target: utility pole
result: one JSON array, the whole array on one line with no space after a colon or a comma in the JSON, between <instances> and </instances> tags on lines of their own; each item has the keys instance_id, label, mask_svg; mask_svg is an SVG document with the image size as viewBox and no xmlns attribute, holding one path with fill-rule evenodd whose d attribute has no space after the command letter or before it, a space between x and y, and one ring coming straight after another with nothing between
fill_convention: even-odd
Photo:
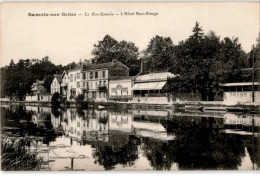
<instances>
[{"instance_id":1,"label":"utility pole","mask_svg":"<svg viewBox=\"0 0 260 177\"><path fill-rule=\"evenodd\" d=\"M255 95L254 90L254 74L255 70L254 72L255 68L255 60L254 62L255 58L254 59L255 55L254 57L254 51L252 51L252 61L253 59L252 64L252 102L256 101L255 100L255 96L253 95Z\"/></svg>"}]
</instances>

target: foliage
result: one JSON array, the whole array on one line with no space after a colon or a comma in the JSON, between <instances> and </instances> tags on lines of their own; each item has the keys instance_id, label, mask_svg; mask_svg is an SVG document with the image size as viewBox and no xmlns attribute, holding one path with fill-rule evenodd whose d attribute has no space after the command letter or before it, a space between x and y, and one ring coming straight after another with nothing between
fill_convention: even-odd
<instances>
[{"instance_id":1,"label":"foliage","mask_svg":"<svg viewBox=\"0 0 260 177\"><path fill-rule=\"evenodd\" d=\"M244 77L241 77L241 68L242 68L245 55L241 48L241 44L238 43L238 38L233 38L231 39L226 37L220 42L220 37L211 31L206 35L204 35L201 28L197 22L193 30L193 34L186 40L180 42L178 46L175 47L175 56L174 61L172 67L170 71L179 76L172 82L171 89L177 92L179 91L183 92L197 92L201 93L202 100L214 100L215 95L222 95L221 83L228 82L242 81Z\"/></svg>"},{"instance_id":2,"label":"foliage","mask_svg":"<svg viewBox=\"0 0 260 177\"><path fill-rule=\"evenodd\" d=\"M76 100L77 107L81 107L84 108L88 106L88 102L85 100L85 96L83 94L79 94L76 98L75 100Z\"/></svg>"},{"instance_id":3,"label":"foliage","mask_svg":"<svg viewBox=\"0 0 260 177\"><path fill-rule=\"evenodd\" d=\"M62 68L59 67L61 66L56 66L52 63L50 61L48 57L47 56L42 59L43 60L33 59L20 59L18 63L16 65L12 59L9 65L9 66L4 69L3 77L1 77L1 83L5 82L4 83L3 88L3 94L0 96L8 96L11 98L16 98L20 100L24 100L26 94L30 94L32 84L38 79L39 80L44 80L44 85L49 93L50 81L50 80L53 75L54 74L58 72L62 72ZM2 68L1 71L3 71Z\"/></svg>"},{"instance_id":4,"label":"foliage","mask_svg":"<svg viewBox=\"0 0 260 177\"><path fill-rule=\"evenodd\" d=\"M248 54L243 51L238 39L234 37L233 38L225 37L222 39L212 31L205 35L202 28L197 21L192 31L192 35L175 45L170 37L155 36L150 41L147 47L142 53L146 72L159 72L168 71L174 73L177 77L171 81L170 88L172 92L196 93L201 93L202 100L214 100L216 96L221 95L223 91L221 87L222 83L229 82L247 82L251 81L252 75L252 57L254 56L256 72L255 75L259 78L260 58L260 33L255 47L253 46L252 51ZM11 59L10 66L1 69L1 83L3 86L1 90L1 97L6 96L15 99L24 100L26 94L30 94L31 86L37 79L44 80L44 85L49 93L51 77L56 73L60 73L65 69L70 69L74 68L76 64L74 62L64 67L60 65L55 66L46 55L42 60L34 59L21 59L16 65ZM102 40L95 44L92 52L94 61L98 63L110 62L115 59L120 61L130 68L130 75L136 75L139 71L139 67L140 63L139 59L140 54L138 49L133 42L123 40L118 41L107 34ZM75 99L73 95L69 99Z\"/></svg>"},{"instance_id":5,"label":"foliage","mask_svg":"<svg viewBox=\"0 0 260 177\"><path fill-rule=\"evenodd\" d=\"M52 107L59 107L61 103L60 98L60 94L57 92L55 92L52 96L51 101Z\"/></svg>"},{"instance_id":6,"label":"foliage","mask_svg":"<svg viewBox=\"0 0 260 177\"><path fill-rule=\"evenodd\" d=\"M51 109L51 111L55 118L58 118L61 114L60 110L58 109L60 108L54 107Z\"/></svg>"},{"instance_id":7,"label":"foliage","mask_svg":"<svg viewBox=\"0 0 260 177\"><path fill-rule=\"evenodd\" d=\"M138 73L139 69L139 61L138 59L139 53L138 49L133 42L122 41L118 41L108 35L106 35L103 39L102 41L98 41L98 44L94 44L94 48L92 52L94 56L93 60L94 59L97 63L101 63L110 62L114 59L120 61L130 68L130 75L135 75Z\"/></svg>"},{"instance_id":8,"label":"foliage","mask_svg":"<svg viewBox=\"0 0 260 177\"><path fill-rule=\"evenodd\" d=\"M29 144L30 146L30 142L29 140L25 138L21 139L16 139L16 140L8 138L9 137L5 137L2 139L1 146L1 162L2 170L7 171L26 171L39 170L43 161L43 159L39 157L37 157L37 154L28 152Z\"/></svg>"},{"instance_id":9,"label":"foliage","mask_svg":"<svg viewBox=\"0 0 260 177\"><path fill-rule=\"evenodd\" d=\"M145 63L146 69L146 71L152 72L157 71L155 72L162 71L168 71L174 61L174 46L172 41L170 37L166 37L166 38L160 36L156 36L152 38L147 48L144 52L144 56L143 58Z\"/></svg>"}]
</instances>

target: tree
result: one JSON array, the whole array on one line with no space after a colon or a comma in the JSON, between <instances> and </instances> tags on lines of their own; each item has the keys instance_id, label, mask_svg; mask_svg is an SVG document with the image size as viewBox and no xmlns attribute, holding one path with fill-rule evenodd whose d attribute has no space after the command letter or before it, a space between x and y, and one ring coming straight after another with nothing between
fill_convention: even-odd
<instances>
[{"instance_id":1,"label":"tree","mask_svg":"<svg viewBox=\"0 0 260 177\"><path fill-rule=\"evenodd\" d=\"M103 39L102 41L98 41L98 44L94 44L94 48L92 52L92 55L94 55L93 61L94 60L98 63L103 63L110 62L114 59L120 61L129 67L130 71L130 75L134 75L138 73L139 67L139 61L138 59L139 53L138 49L133 42L122 41L118 41L108 35L106 35Z\"/></svg>"},{"instance_id":2,"label":"tree","mask_svg":"<svg viewBox=\"0 0 260 177\"><path fill-rule=\"evenodd\" d=\"M86 100L85 102L85 96L83 94L79 94L76 98L75 100L76 100L77 107L80 108L87 108L88 104Z\"/></svg>"},{"instance_id":3,"label":"tree","mask_svg":"<svg viewBox=\"0 0 260 177\"><path fill-rule=\"evenodd\" d=\"M198 22L196 21L195 27L194 27L192 31L193 33L194 34L190 37L196 40L199 40L204 37L204 33L203 32L202 27L200 27Z\"/></svg>"},{"instance_id":4,"label":"tree","mask_svg":"<svg viewBox=\"0 0 260 177\"><path fill-rule=\"evenodd\" d=\"M201 93L202 100L214 100L216 95L222 94L221 85L224 82L237 81L239 77L241 80L241 69L244 65L244 61L245 53L242 51L241 46L238 42L238 38L233 38L231 39L226 37L220 42L220 37L216 35L212 30L205 36L202 31L202 29L196 21L196 25L193 29L193 34L186 40L180 42L178 46L175 47L174 51L176 59L175 60L170 71L179 76L173 83L172 81L171 89L176 91L193 92L197 92Z\"/></svg>"},{"instance_id":5,"label":"tree","mask_svg":"<svg viewBox=\"0 0 260 177\"><path fill-rule=\"evenodd\" d=\"M1 68L1 72L3 72L3 77L1 77L1 83L3 83L3 91L1 96L10 96L8 97L13 98L15 97L20 100L24 100L25 99L25 95L30 93L32 84L38 79L39 80L44 80L44 85L49 93L50 84L50 80L55 73L60 73L63 71L63 67L59 66L55 66L50 60L48 56L47 56L42 59L43 60L33 59L20 59L16 65L12 59L8 67L6 67L3 71Z\"/></svg>"},{"instance_id":6,"label":"tree","mask_svg":"<svg viewBox=\"0 0 260 177\"><path fill-rule=\"evenodd\" d=\"M55 92L52 96L51 100L51 104L53 108L55 108L59 107L61 102L60 101L60 94L57 92Z\"/></svg>"},{"instance_id":7,"label":"tree","mask_svg":"<svg viewBox=\"0 0 260 177\"><path fill-rule=\"evenodd\" d=\"M148 45L146 50L144 52L144 59L146 70L149 72L168 71L175 59L174 54L174 46L172 41L170 37L165 37L165 38L160 36L156 36L152 38Z\"/></svg>"}]
</instances>

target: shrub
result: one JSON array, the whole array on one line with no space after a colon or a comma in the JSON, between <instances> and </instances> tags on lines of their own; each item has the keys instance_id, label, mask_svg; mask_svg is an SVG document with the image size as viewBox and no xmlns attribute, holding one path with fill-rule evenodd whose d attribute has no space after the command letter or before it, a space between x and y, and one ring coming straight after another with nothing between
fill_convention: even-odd
<instances>
[{"instance_id":1,"label":"shrub","mask_svg":"<svg viewBox=\"0 0 260 177\"><path fill-rule=\"evenodd\" d=\"M36 153L28 152L28 150L30 142L29 140L24 138L22 139L11 140L10 138L6 137L5 136L2 140L1 145L1 162L2 170L7 171L25 171L40 170L43 159L39 157L38 158Z\"/></svg>"},{"instance_id":2,"label":"shrub","mask_svg":"<svg viewBox=\"0 0 260 177\"><path fill-rule=\"evenodd\" d=\"M75 101L76 99L76 103L77 107L86 108L88 104L86 100L85 102L85 96L83 94L79 94L76 98Z\"/></svg>"},{"instance_id":3,"label":"shrub","mask_svg":"<svg viewBox=\"0 0 260 177\"><path fill-rule=\"evenodd\" d=\"M51 101L52 107L59 107L61 103L60 100L60 94L57 92L55 92L52 96Z\"/></svg>"}]
</instances>

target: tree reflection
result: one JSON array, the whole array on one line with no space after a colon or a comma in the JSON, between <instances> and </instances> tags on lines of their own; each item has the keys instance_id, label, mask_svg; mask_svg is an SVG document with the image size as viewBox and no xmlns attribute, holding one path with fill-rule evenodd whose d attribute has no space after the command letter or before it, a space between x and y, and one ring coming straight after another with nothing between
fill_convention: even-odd
<instances>
[{"instance_id":1,"label":"tree reflection","mask_svg":"<svg viewBox=\"0 0 260 177\"><path fill-rule=\"evenodd\" d=\"M60 110L58 109L60 108L54 107L51 109L52 114L56 117L56 118L60 116L61 114Z\"/></svg>"},{"instance_id":2,"label":"tree reflection","mask_svg":"<svg viewBox=\"0 0 260 177\"><path fill-rule=\"evenodd\" d=\"M150 165L156 170L170 170L173 162L174 162L174 157L172 151L174 147L171 147L172 143L170 142L163 141L150 139L148 138L143 138L143 143L142 148L144 151L144 153L147 158L150 162Z\"/></svg>"},{"instance_id":3,"label":"tree reflection","mask_svg":"<svg viewBox=\"0 0 260 177\"><path fill-rule=\"evenodd\" d=\"M41 137L43 138L43 143L48 145L50 141L54 141L56 137L55 133L53 129L53 125L51 123L51 117L50 113L36 113L31 111L27 111L26 112L25 107L19 106L15 106L10 109L2 108L1 109L1 121L2 131L6 132L7 134L9 131L10 136L15 136L22 137L26 136ZM32 118L34 115L34 119Z\"/></svg>"},{"instance_id":4,"label":"tree reflection","mask_svg":"<svg viewBox=\"0 0 260 177\"><path fill-rule=\"evenodd\" d=\"M249 138L247 142L247 148L251 161L257 166L253 166L252 169L259 169L260 167L260 138L259 136L257 137L252 139L251 137L251 139Z\"/></svg>"},{"instance_id":5,"label":"tree reflection","mask_svg":"<svg viewBox=\"0 0 260 177\"><path fill-rule=\"evenodd\" d=\"M110 141L106 143L102 142L101 143L97 143L93 145L95 149L93 153L93 157L97 160L94 162L104 166L105 170L111 170L115 168L115 165L120 164L128 166L130 166L134 165L134 161L138 158L138 145L140 145L140 139L139 139L134 136L130 135L124 135L120 133L121 134L115 134L111 135Z\"/></svg>"},{"instance_id":6,"label":"tree reflection","mask_svg":"<svg viewBox=\"0 0 260 177\"><path fill-rule=\"evenodd\" d=\"M176 136L176 139L170 143L168 152L170 152L169 156L173 156L174 161L178 164L179 169L236 169L241 163L241 158L246 155L244 150L245 146L244 142L241 136L225 134L221 130L212 128L217 127L211 119L203 119L199 122L193 121L179 121L176 119L173 121L166 121L167 128L174 132Z\"/></svg>"}]
</instances>

